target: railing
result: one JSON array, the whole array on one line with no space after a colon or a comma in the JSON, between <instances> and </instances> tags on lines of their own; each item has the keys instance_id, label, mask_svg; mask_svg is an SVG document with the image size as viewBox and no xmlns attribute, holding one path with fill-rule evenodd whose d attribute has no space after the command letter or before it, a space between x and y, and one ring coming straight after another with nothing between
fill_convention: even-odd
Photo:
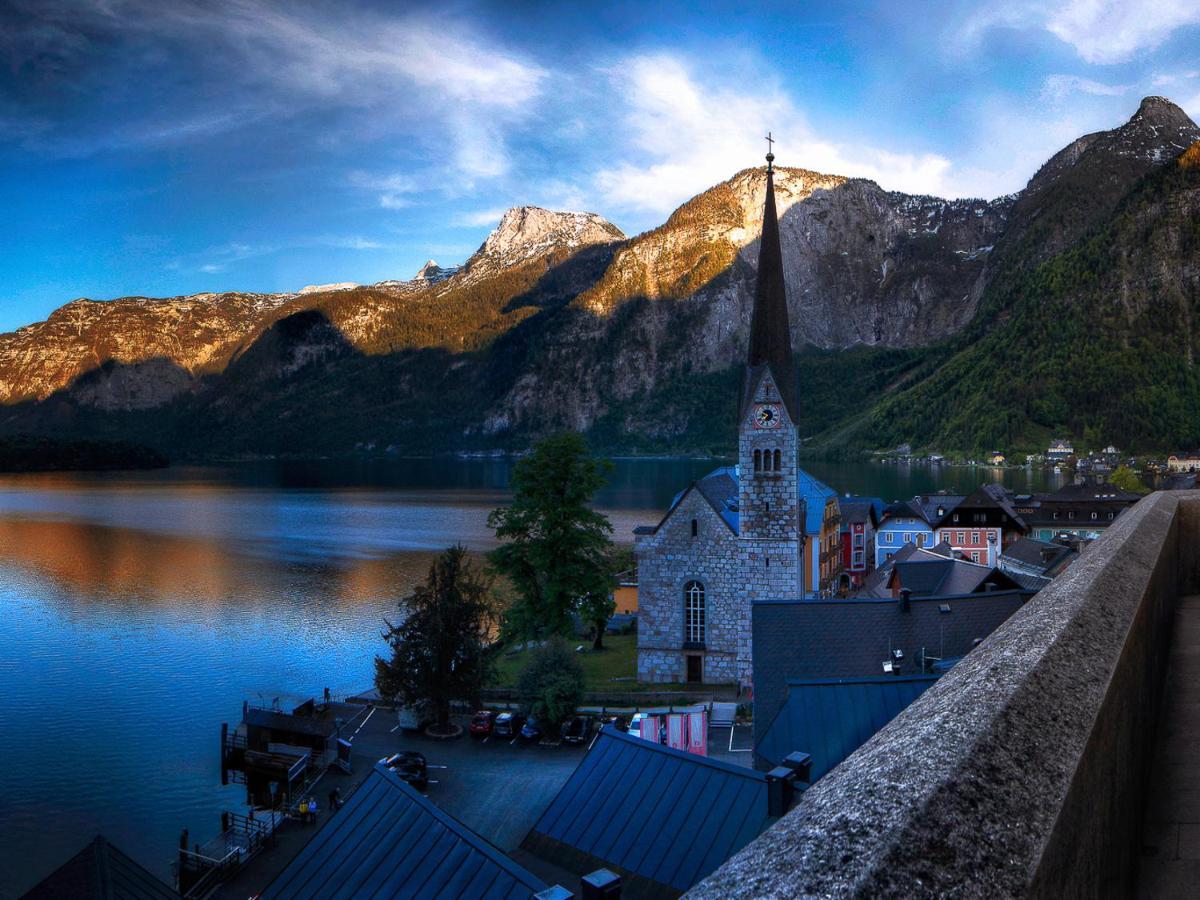
<instances>
[{"instance_id":1,"label":"railing","mask_svg":"<svg viewBox=\"0 0 1200 900\"><path fill-rule=\"evenodd\" d=\"M816 896L908 896L1098 897L1132 895L1141 847L1141 828L1176 597L1200 590L1200 491L1155 493L1124 514L1063 573L854 754L813 785L790 813L691 891L698 897Z\"/></svg>"}]
</instances>

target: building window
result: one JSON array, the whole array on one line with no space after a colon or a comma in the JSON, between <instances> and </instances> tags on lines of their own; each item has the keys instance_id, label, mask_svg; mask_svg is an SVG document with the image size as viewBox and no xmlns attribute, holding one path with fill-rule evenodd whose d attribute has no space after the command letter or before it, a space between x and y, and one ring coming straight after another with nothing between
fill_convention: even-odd
<instances>
[{"instance_id":1,"label":"building window","mask_svg":"<svg viewBox=\"0 0 1200 900\"><path fill-rule=\"evenodd\" d=\"M903 543L907 544L912 542L912 534L909 532L905 532L903 535Z\"/></svg>"},{"instance_id":2,"label":"building window","mask_svg":"<svg viewBox=\"0 0 1200 900\"><path fill-rule=\"evenodd\" d=\"M775 449L773 456L773 471L781 471L781 452L779 449Z\"/></svg>"},{"instance_id":3,"label":"building window","mask_svg":"<svg viewBox=\"0 0 1200 900\"><path fill-rule=\"evenodd\" d=\"M972 533L971 538L971 543L977 545L980 543L980 535L977 531Z\"/></svg>"},{"instance_id":4,"label":"building window","mask_svg":"<svg viewBox=\"0 0 1200 900\"><path fill-rule=\"evenodd\" d=\"M980 560L978 551L972 551L970 554L972 561L978 564Z\"/></svg>"},{"instance_id":5,"label":"building window","mask_svg":"<svg viewBox=\"0 0 1200 900\"><path fill-rule=\"evenodd\" d=\"M755 472L760 472L762 469L762 450L756 449L753 455L753 468Z\"/></svg>"},{"instance_id":6,"label":"building window","mask_svg":"<svg viewBox=\"0 0 1200 900\"><path fill-rule=\"evenodd\" d=\"M703 584L697 581L691 581L686 584L684 589L685 601L685 641L690 644L703 644L705 640L705 623L706 613L705 592Z\"/></svg>"},{"instance_id":7,"label":"building window","mask_svg":"<svg viewBox=\"0 0 1200 900\"><path fill-rule=\"evenodd\" d=\"M691 523L691 536L694 538L698 536L698 520L692 518Z\"/></svg>"},{"instance_id":8,"label":"building window","mask_svg":"<svg viewBox=\"0 0 1200 900\"><path fill-rule=\"evenodd\" d=\"M1094 520L1098 518L1098 513L1094 512L1091 513L1091 518Z\"/></svg>"}]
</instances>

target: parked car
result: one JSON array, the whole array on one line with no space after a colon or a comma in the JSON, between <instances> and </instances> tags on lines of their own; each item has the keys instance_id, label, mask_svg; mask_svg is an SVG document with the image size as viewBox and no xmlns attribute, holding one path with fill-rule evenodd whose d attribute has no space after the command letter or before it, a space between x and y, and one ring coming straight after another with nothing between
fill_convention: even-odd
<instances>
[{"instance_id":1,"label":"parked car","mask_svg":"<svg viewBox=\"0 0 1200 900\"><path fill-rule=\"evenodd\" d=\"M628 720L624 715L613 715L601 720L601 726L610 725L620 732L628 732L629 727Z\"/></svg>"},{"instance_id":2,"label":"parked car","mask_svg":"<svg viewBox=\"0 0 1200 900\"><path fill-rule=\"evenodd\" d=\"M411 786L419 790L425 790L428 784L427 762L423 754L415 751L403 751L381 760L382 764Z\"/></svg>"},{"instance_id":3,"label":"parked car","mask_svg":"<svg viewBox=\"0 0 1200 900\"><path fill-rule=\"evenodd\" d=\"M544 729L538 720L531 716L521 729L520 734L522 739L527 742L534 742L540 740L544 734Z\"/></svg>"},{"instance_id":4,"label":"parked car","mask_svg":"<svg viewBox=\"0 0 1200 900\"><path fill-rule=\"evenodd\" d=\"M422 702L409 706L400 706L397 711L398 726L403 730L413 731L422 729L434 721L434 712L432 704L426 702Z\"/></svg>"},{"instance_id":5,"label":"parked car","mask_svg":"<svg viewBox=\"0 0 1200 900\"><path fill-rule=\"evenodd\" d=\"M511 738L517 736L520 732L523 721L521 717L517 714L509 712L502 712L496 716L495 722L493 728L493 734L497 737Z\"/></svg>"},{"instance_id":6,"label":"parked car","mask_svg":"<svg viewBox=\"0 0 1200 900\"><path fill-rule=\"evenodd\" d=\"M486 737L492 734L497 717L494 711L486 710L482 710L475 713L469 725L469 732L474 737Z\"/></svg>"},{"instance_id":7,"label":"parked car","mask_svg":"<svg viewBox=\"0 0 1200 900\"><path fill-rule=\"evenodd\" d=\"M577 715L564 724L562 731L563 739L565 743L578 745L586 742L590 736L594 722L590 716Z\"/></svg>"}]
</instances>

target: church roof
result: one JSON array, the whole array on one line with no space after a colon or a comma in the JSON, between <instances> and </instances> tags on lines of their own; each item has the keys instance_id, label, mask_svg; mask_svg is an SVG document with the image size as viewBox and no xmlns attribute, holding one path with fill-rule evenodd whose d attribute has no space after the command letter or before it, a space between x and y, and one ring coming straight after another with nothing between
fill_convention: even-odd
<instances>
[{"instance_id":1,"label":"church roof","mask_svg":"<svg viewBox=\"0 0 1200 900\"><path fill-rule=\"evenodd\" d=\"M800 497L805 504L805 533L810 534L820 533L824 520L825 508L829 499L837 499L837 492L805 471L797 468L797 479Z\"/></svg>"},{"instance_id":2,"label":"church roof","mask_svg":"<svg viewBox=\"0 0 1200 900\"><path fill-rule=\"evenodd\" d=\"M766 197L760 247L746 376L741 407L743 414L765 366L770 368L784 405L793 423L797 422L797 385L790 336L790 327L779 229L773 183L771 156L768 160Z\"/></svg>"}]
</instances>

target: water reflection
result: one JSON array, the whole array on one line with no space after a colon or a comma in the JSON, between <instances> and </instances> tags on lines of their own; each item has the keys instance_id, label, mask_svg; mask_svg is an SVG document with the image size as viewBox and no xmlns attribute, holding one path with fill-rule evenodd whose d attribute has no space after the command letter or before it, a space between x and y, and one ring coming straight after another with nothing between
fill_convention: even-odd
<instances>
[{"instance_id":1,"label":"water reflection","mask_svg":"<svg viewBox=\"0 0 1200 900\"><path fill-rule=\"evenodd\" d=\"M235 716L246 698L301 700L328 687L340 694L369 686L383 618L394 615L395 601L423 576L434 553L457 541L480 553L494 545L486 513L507 499L508 461L399 460L310 463L277 462L120 475L43 475L0 478L0 722L7 726L9 790L0 806L0 898L14 897L101 831L162 877L181 826L200 836L215 832L220 812L237 804L239 789L219 787L217 736L220 722ZM719 464L711 461L617 461L611 484L596 499L613 520L616 538L629 541L634 525L656 522L676 492ZM985 471L816 464L807 467L838 490L899 499L943 485L967 491L986 478Z\"/></svg>"}]
</instances>

